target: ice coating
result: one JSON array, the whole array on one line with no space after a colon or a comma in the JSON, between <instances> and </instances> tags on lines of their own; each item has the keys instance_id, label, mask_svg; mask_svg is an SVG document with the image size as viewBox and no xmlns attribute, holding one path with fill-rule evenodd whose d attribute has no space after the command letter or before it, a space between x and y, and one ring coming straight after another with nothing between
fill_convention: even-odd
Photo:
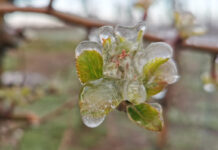
<instances>
[{"instance_id":1,"label":"ice coating","mask_svg":"<svg viewBox=\"0 0 218 150\"><path fill-rule=\"evenodd\" d=\"M76 59L82 52L87 51L89 51L90 49L90 51L94 50L101 54L102 54L102 50L100 49L102 49L101 44L100 46L97 42L89 41L84 41L80 43L79 44L76 49L75 51Z\"/></svg>"},{"instance_id":2,"label":"ice coating","mask_svg":"<svg viewBox=\"0 0 218 150\"><path fill-rule=\"evenodd\" d=\"M103 66L101 69L101 76L92 80L89 80L83 84L83 89L80 95L80 99L79 103L80 107L80 111L84 124L89 127L96 127L104 121L106 115L118 106L124 99L134 104L140 104L146 102L147 98L151 98L155 94L164 90L167 85L176 82L179 76L177 70L176 65L172 58L173 54L173 50L168 44L161 42L150 44L147 48L143 48L143 35L146 29L144 21L133 27L116 26L115 29L111 26L105 26L93 31L92 35L90 37L90 41L81 42L76 49L76 56L77 60L90 60L88 59L95 55L90 52L90 56L84 57L81 54L85 51L95 51L101 54L103 61ZM93 74L100 72L93 66L95 73L92 72L88 69L83 72L83 76L88 77ZM81 64L77 66L77 70L84 68L90 68L89 64L95 60L94 59L88 63ZM158 104L151 104L159 111L161 111ZM146 78L148 81L144 82ZM103 68L103 75L102 73Z\"/></svg>"},{"instance_id":3,"label":"ice coating","mask_svg":"<svg viewBox=\"0 0 218 150\"><path fill-rule=\"evenodd\" d=\"M192 13L183 11L179 11L181 12L175 12L174 15L174 24L178 31L180 35L180 37L185 39L191 36L200 35L204 34L207 30L205 27L197 25L196 23L196 19L194 15Z\"/></svg>"},{"instance_id":4,"label":"ice coating","mask_svg":"<svg viewBox=\"0 0 218 150\"><path fill-rule=\"evenodd\" d=\"M167 44L163 42L157 42L155 43L151 43L145 50L146 60L148 60L148 61L157 57L166 58L171 58L173 55L173 49Z\"/></svg>"},{"instance_id":5,"label":"ice coating","mask_svg":"<svg viewBox=\"0 0 218 150\"><path fill-rule=\"evenodd\" d=\"M119 36L123 37L127 40L129 41L136 42L137 40L138 35L139 31L142 31L142 35L144 34L146 27L146 23L144 22L140 22L140 23L134 26L130 27L126 27L118 25L115 28L115 34Z\"/></svg>"},{"instance_id":6,"label":"ice coating","mask_svg":"<svg viewBox=\"0 0 218 150\"><path fill-rule=\"evenodd\" d=\"M164 90L153 96L151 97L157 100L163 99L165 96L167 92L167 89L164 89Z\"/></svg>"},{"instance_id":7,"label":"ice coating","mask_svg":"<svg viewBox=\"0 0 218 150\"><path fill-rule=\"evenodd\" d=\"M156 75L164 81L165 81L169 84L172 84L176 82L179 78L178 72L177 69L175 62L171 59L167 61L167 62L160 66Z\"/></svg>"},{"instance_id":8,"label":"ice coating","mask_svg":"<svg viewBox=\"0 0 218 150\"><path fill-rule=\"evenodd\" d=\"M113 27L107 26L100 28L100 35L101 39L104 39L102 42L103 46L103 53L104 63L103 72L105 76L119 79L123 79L132 80L138 76L134 64L133 59L135 55L134 51L137 51L141 49L142 42L142 38L145 30L145 24L146 23L142 22L137 25L133 27L127 27L119 26L121 25L116 26L115 30L113 31ZM110 38L111 45L109 48L106 44L106 47L104 43L109 41L104 40L107 39ZM115 37L114 39L114 34L113 32L115 32L116 39ZM116 40L116 42L113 41Z\"/></svg>"},{"instance_id":9,"label":"ice coating","mask_svg":"<svg viewBox=\"0 0 218 150\"><path fill-rule=\"evenodd\" d=\"M104 121L101 119L113 109L117 107L122 99L118 87L119 82L109 79L100 79L95 81L88 83L90 84L85 85L82 91L79 104L80 104L80 112L84 122L87 126L93 126L94 122L99 125L101 121ZM86 124L91 124L89 125Z\"/></svg>"},{"instance_id":10,"label":"ice coating","mask_svg":"<svg viewBox=\"0 0 218 150\"><path fill-rule=\"evenodd\" d=\"M134 82L134 80L132 81L126 81L124 85L124 87L123 96L125 100L129 100L131 102L135 104L139 104L140 103L145 102L146 98L146 91L144 86L142 85L144 84L136 80Z\"/></svg>"},{"instance_id":11,"label":"ice coating","mask_svg":"<svg viewBox=\"0 0 218 150\"><path fill-rule=\"evenodd\" d=\"M82 116L82 120L83 122L87 127L94 128L98 126L104 121L105 117L106 116L104 116L97 118L93 118L93 116Z\"/></svg>"},{"instance_id":12,"label":"ice coating","mask_svg":"<svg viewBox=\"0 0 218 150\"><path fill-rule=\"evenodd\" d=\"M158 103L148 103L159 111L158 112L162 113L162 108L160 104Z\"/></svg>"},{"instance_id":13,"label":"ice coating","mask_svg":"<svg viewBox=\"0 0 218 150\"><path fill-rule=\"evenodd\" d=\"M171 58L173 55L173 49L167 44L163 42L158 42L150 44L149 44L147 48L143 50L137 52L137 54L136 54L134 59L135 59L134 61L136 68L139 73L143 72L142 71L143 66L149 61L153 59L158 57L163 58Z\"/></svg>"},{"instance_id":14,"label":"ice coating","mask_svg":"<svg viewBox=\"0 0 218 150\"><path fill-rule=\"evenodd\" d=\"M91 41L96 42L100 42L99 37L99 29L93 28L95 29L91 29L89 36L88 34L88 39Z\"/></svg>"},{"instance_id":15,"label":"ice coating","mask_svg":"<svg viewBox=\"0 0 218 150\"><path fill-rule=\"evenodd\" d=\"M161 105L158 103L150 103L150 105L157 109L157 110L161 115L163 111ZM164 116L160 115L160 118L163 122L163 117Z\"/></svg>"},{"instance_id":16,"label":"ice coating","mask_svg":"<svg viewBox=\"0 0 218 150\"><path fill-rule=\"evenodd\" d=\"M109 38L111 38L111 41L114 42L115 42L115 38L113 28L112 26L104 26L100 28L99 29L99 34L100 42L103 43L105 42L103 41Z\"/></svg>"}]
</instances>

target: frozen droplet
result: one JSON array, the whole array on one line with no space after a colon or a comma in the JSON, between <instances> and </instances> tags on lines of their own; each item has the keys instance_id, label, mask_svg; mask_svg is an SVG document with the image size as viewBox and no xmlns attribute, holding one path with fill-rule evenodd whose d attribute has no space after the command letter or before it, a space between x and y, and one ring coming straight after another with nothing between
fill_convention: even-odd
<instances>
[{"instance_id":1,"label":"frozen droplet","mask_svg":"<svg viewBox=\"0 0 218 150\"><path fill-rule=\"evenodd\" d=\"M91 116L82 116L82 120L83 122L87 127L94 128L98 126L104 121L105 117L105 116L97 118L95 118Z\"/></svg>"},{"instance_id":2,"label":"frozen droplet","mask_svg":"<svg viewBox=\"0 0 218 150\"><path fill-rule=\"evenodd\" d=\"M124 85L123 92L123 96L125 100L128 100L133 103L138 104L146 101L146 91L144 85L140 82L136 80L134 81L126 81Z\"/></svg>"},{"instance_id":3,"label":"frozen droplet","mask_svg":"<svg viewBox=\"0 0 218 150\"><path fill-rule=\"evenodd\" d=\"M167 90L168 89L164 89L164 90L153 96L151 97L158 100L159 100L164 98L166 94Z\"/></svg>"},{"instance_id":4,"label":"frozen droplet","mask_svg":"<svg viewBox=\"0 0 218 150\"><path fill-rule=\"evenodd\" d=\"M206 92L210 93L215 92L216 88L214 84L210 83L206 84L203 86L203 87Z\"/></svg>"},{"instance_id":5,"label":"frozen droplet","mask_svg":"<svg viewBox=\"0 0 218 150\"><path fill-rule=\"evenodd\" d=\"M89 41L84 41L80 43L79 44L76 48L75 52L76 58L83 52L86 51L90 51L94 50L101 54L102 54L102 48L97 42Z\"/></svg>"},{"instance_id":6,"label":"frozen droplet","mask_svg":"<svg viewBox=\"0 0 218 150\"><path fill-rule=\"evenodd\" d=\"M179 78L178 72L177 69L175 62L171 59L169 60L165 63L160 66L156 74L156 76L157 76L162 79L162 80L167 82L169 84L175 83Z\"/></svg>"},{"instance_id":7,"label":"frozen droplet","mask_svg":"<svg viewBox=\"0 0 218 150\"><path fill-rule=\"evenodd\" d=\"M120 88L117 80L110 79L106 79L102 78L91 82L88 83L90 84L85 85L80 96L80 102L79 100L80 110L81 116L83 117L90 122L100 122L101 118L102 118L115 108L114 107L118 106L122 99L120 91Z\"/></svg>"}]
</instances>

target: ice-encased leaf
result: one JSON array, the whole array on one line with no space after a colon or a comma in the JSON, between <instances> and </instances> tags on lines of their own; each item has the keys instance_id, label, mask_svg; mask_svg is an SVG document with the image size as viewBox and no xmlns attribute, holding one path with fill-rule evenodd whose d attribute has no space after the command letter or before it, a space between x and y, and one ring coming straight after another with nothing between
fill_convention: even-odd
<instances>
[{"instance_id":1,"label":"ice-encased leaf","mask_svg":"<svg viewBox=\"0 0 218 150\"><path fill-rule=\"evenodd\" d=\"M170 84L175 83L178 79L179 78L175 62L171 59L168 60L168 61L160 65L148 80L147 79L145 83L144 81L144 85L146 88L147 94L147 98L148 98L157 94L163 90L164 90L167 85Z\"/></svg>"},{"instance_id":2,"label":"ice-encased leaf","mask_svg":"<svg viewBox=\"0 0 218 150\"><path fill-rule=\"evenodd\" d=\"M160 69L158 68L169 60L169 58L165 58L157 57L151 60L146 64L144 65L143 70L143 81L145 85L151 78L157 70L158 69Z\"/></svg>"},{"instance_id":3,"label":"ice-encased leaf","mask_svg":"<svg viewBox=\"0 0 218 150\"><path fill-rule=\"evenodd\" d=\"M103 78L98 80L90 82L84 86L80 96L80 100L79 102L81 115L83 119L84 124L88 126L89 127L96 127L101 123L102 123L105 117L109 112L117 107L122 100L122 96L120 91L121 89L121 84L119 80L109 79Z\"/></svg>"},{"instance_id":4,"label":"ice-encased leaf","mask_svg":"<svg viewBox=\"0 0 218 150\"><path fill-rule=\"evenodd\" d=\"M173 55L173 51L172 47L168 44L163 42L155 42L157 43L152 43L149 45L148 46L145 50L146 56L146 60L149 61L157 57L166 58L171 58Z\"/></svg>"},{"instance_id":5,"label":"ice-encased leaf","mask_svg":"<svg viewBox=\"0 0 218 150\"><path fill-rule=\"evenodd\" d=\"M205 34L207 30L205 27L201 26L196 26L195 20L196 20L194 15L192 13L188 12L175 12L174 14L174 18L175 26L177 29L179 33L181 38L185 39L191 36L196 36Z\"/></svg>"},{"instance_id":6,"label":"ice-encased leaf","mask_svg":"<svg viewBox=\"0 0 218 150\"><path fill-rule=\"evenodd\" d=\"M75 50L75 54L76 58L85 51L93 51L93 50L99 53L100 54L102 54L102 48L97 42L89 41L84 41L80 43L79 44L76 48Z\"/></svg>"},{"instance_id":7,"label":"ice-encased leaf","mask_svg":"<svg viewBox=\"0 0 218 150\"><path fill-rule=\"evenodd\" d=\"M149 43L148 47L137 52L134 58L134 64L138 72L141 73L145 64L149 62L151 60L157 58L171 58L173 55L173 50L170 45L167 44L163 42L158 42L150 44Z\"/></svg>"},{"instance_id":8,"label":"ice-encased leaf","mask_svg":"<svg viewBox=\"0 0 218 150\"><path fill-rule=\"evenodd\" d=\"M157 78L159 77L154 77L154 79L150 82L145 85L147 93L147 98L151 98L150 97L155 95L164 90L167 85L167 82L163 81L159 79Z\"/></svg>"},{"instance_id":9,"label":"ice-encased leaf","mask_svg":"<svg viewBox=\"0 0 218 150\"><path fill-rule=\"evenodd\" d=\"M165 63L161 65L157 71L155 72L155 76L156 76L163 81L167 82L168 84L172 84L176 82L179 78L178 72L177 69L175 62L171 59L169 60Z\"/></svg>"},{"instance_id":10,"label":"ice-encased leaf","mask_svg":"<svg viewBox=\"0 0 218 150\"><path fill-rule=\"evenodd\" d=\"M195 21L195 18L192 13L188 12L176 12L174 13L175 25L177 29L185 29L187 27L193 26Z\"/></svg>"},{"instance_id":11,"label":"ice-encased leaf","mask_svg":"<svg viewBox=\"0 0 218 150\"><path fill-rule=\"evenodd\" d=\"M76 59L76 63L77 73L79 78L81 82L81 83L85 83L89 81L95 80L101 78L103 75L103 60L101 55L95 50L83 50L80 54Z\"/></svg>"},{"instance_id":12,"label":"ice-encased leaf","mask_svg":"<svg viewBox=\"0 0 218 150\"><path fill-rule=\"evenodd\" d=\"M124 100L127 100L134 104L137 104L142 103L146 101L146 91L144 86L142 82L135 80L131 80L133 81L127 81L124 83L123 94Z\"/></svg>"},{"instance_id":13,"label":"ice-encased leaf","mask_svg":"<svg viewBox=\"0 0 218 150\"><path fill-rule=\"evenodd\" d=\"M144 31L145 33L146 26L145 22L141 22L136 25L131 27L129 27L118 25L115 27L115 34L121 37L125 38L125 40L132 41L132 42L136 42L137 40L138 37L139 39L138 35L141 36L139 35L143 35ZM141 37L142 39L142 36Z\"/></svg>"},{"instance_id":14,"label":"ice-encased leaf","mask_svg":"<svg viewBox=\"0 0 218 150\"><path fill-rule=\"evenodd\" d=\"M129 27L118 25L115 27L115 31L114 31L116 36L118 45L121 49L124 48L129 51L134 51L141 47L142 45L142 40L144 33L146 29L146 27L145 22L141 22L135 26Z\"/></svg>"},{"instance_id":15,"label":"ice-encased leaf","mask_svg":"<svg viewBox=\"0 0 218 150\"><path fill-rule=\"evenodd\" d=\"M99 29L99 37L100 41L104 46L104 43L106 39L110 39L112 41L110 42L115 42L115 38L113 28L112 26L104 26L100 28Z\"/></svg>"},{"instance_id":16,"label":"ice-encased leaf","mask_svg":"<svg viewBox=\"0 0 218 150\"><path fill-rule=\"evenodd\" d=\"M127 106L127 112L129 119L138 125L149 130L156 131L161 131L163 127L163 123L162 114L159 108L158 109L156 104L154 108L154 106L147 103L140 103L142 104L135 105L131 105Z\"/></svg>"}]
</instances>

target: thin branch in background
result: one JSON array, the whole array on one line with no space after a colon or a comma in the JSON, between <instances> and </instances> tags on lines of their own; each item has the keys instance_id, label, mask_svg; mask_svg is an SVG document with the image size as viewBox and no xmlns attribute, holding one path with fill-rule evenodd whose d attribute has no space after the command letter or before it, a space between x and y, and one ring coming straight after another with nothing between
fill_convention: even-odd
<instances>
[{"instance_id":1,"label":"thin branch in background","mask_svg":"<svg viewBox=\"0 0 218 150\"><path fill-rule=\"evenodd\" d=\"M65 22L70 24L83 26L86 27L99 27L105 25L112 25L111 23L104 21L97 20L86 18L71 14L63 13L52 9L48 10L46 6L46 8L42 8L24 7L17 7L13 5L5 4L1 4L0 7L0 13L7 13L19 11L22 12L32 12L37 13L48 14L58 18L59 19Z\"/></svg>"},{"instance_id":2,"label":"thin branch in background","mask_svg":"<svg viewBox=\"0 0 218 150\"><path fill-rule=\"evenodd\" d=\"M17 7L13 5L5 4L1 4L0 7L0 13L7 13L19 11L22 12L33 12L37 13L48 14L57 18L67 23L74 25L78 25L89 28L98 27L102 26L107 25L115 26L115 23L108 22L95 19L91 19L83 17L78 16L73 14L69 14L58 11L51 9L43 8L23 7ZM180 45L176 46L179 47L181 47L187 49L195 50L204 52L213 53L218 53L218 47L206 45L195 44L187 42L187 40L183 40ZM147 34L147 32L144 36L145 39L149 41L155 41L155 42L159 41L163 41L168 42L163 38L161 38L156 35Z\"/></svg>"},{"instance_id":3,"label":"thin branch in background","mask_svg":"<svg viewBox=\"0 0 218 150\"><path fill-rule=\"evenodd\" d=\"M216 59L218 55L218 54L212 54L211 59L211 75L212 79L216 80L217 79L216 66Z\"/></svg>"}]
</instances>

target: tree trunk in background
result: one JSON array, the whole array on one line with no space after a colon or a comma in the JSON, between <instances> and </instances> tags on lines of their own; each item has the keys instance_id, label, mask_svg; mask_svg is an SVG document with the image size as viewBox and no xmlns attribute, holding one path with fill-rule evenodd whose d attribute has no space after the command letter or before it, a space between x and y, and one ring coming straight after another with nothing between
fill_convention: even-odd
<instances>
[{"instance_id":1,"label":"tree trunk in background","mask_svg":"<svg viewBox=\"0 0 218 150\"><path fill-rule=\"evenodd\" d=\"M3 68L3 61L5 54L7 48L10 47L14 47L16 44L16 39L15 41L16 36L13 35L8 32L9 31L6 27L4 19L4 15L3 13L1 14L0 12L0 88L2 87L1 74L2 76ZM0 112L1 114L4 113L4 109L2 105L1 104L0 102ZM10 1L6 0L0 0L0 5L5 4L3 3L7 3Z\"/></svg>"},{"instance_id":2,"label":"tree trunk in background","mask_svg":"<svg viewBox=\"0 0 218 150\"><path fill-rule=\"evenodd\" d=\"M7 30L4 19L4 14L2 13L0 13L0 77L3 71L3 59L5 54L6 48L10 47L14 47L16 44L16 36L15 36L8 32L10 30ZM7 3L12 2L11 0L0 0L0 5ZM1 85L1 79L0 81L0 87Z\"/></svg>"}]
</instances>

